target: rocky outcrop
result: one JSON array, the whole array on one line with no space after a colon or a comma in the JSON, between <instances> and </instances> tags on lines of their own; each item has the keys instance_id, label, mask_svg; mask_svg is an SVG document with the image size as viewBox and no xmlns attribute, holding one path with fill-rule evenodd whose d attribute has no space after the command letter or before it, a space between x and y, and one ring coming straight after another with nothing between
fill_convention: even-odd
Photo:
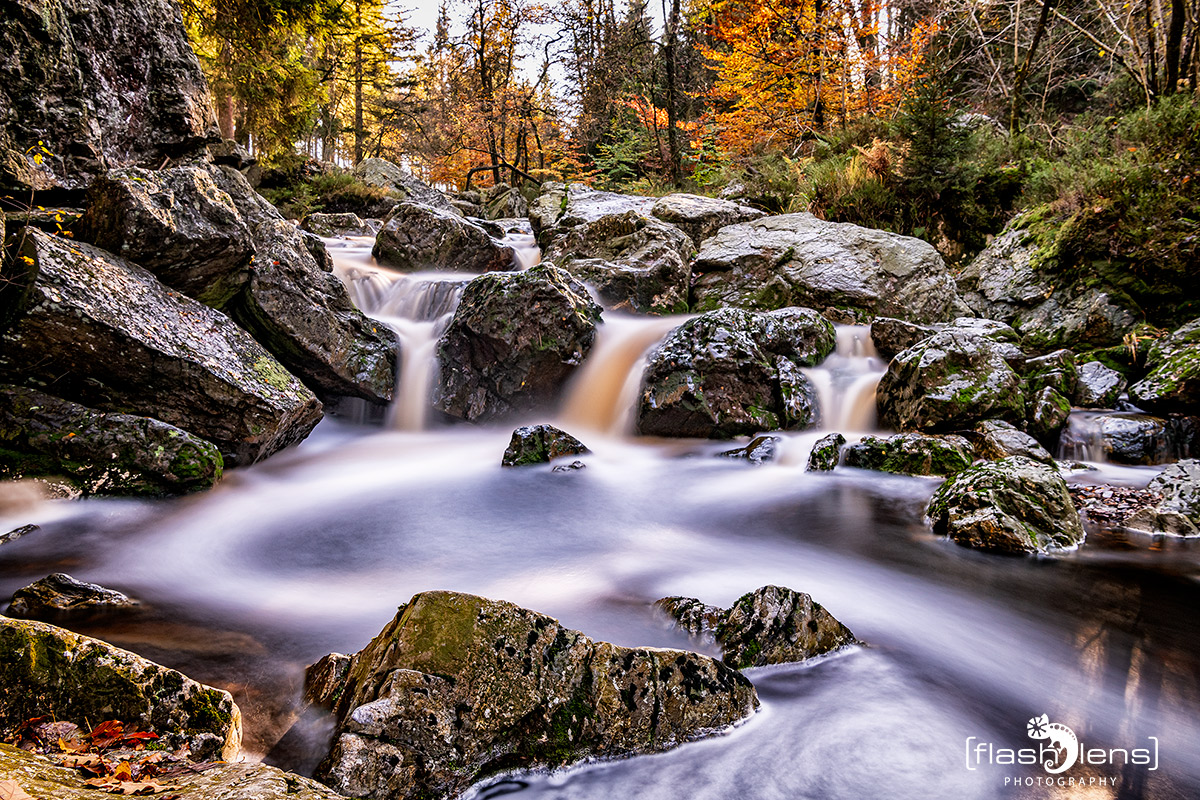
<instances>
[{"instance_id":1,"label":"rocky outcrop","mask_svg":"<svg viewBox=\"0 0 1200 800\"><path fill-rule=\"evenodd\" d=\"M648 356L637 414L637 431L644 435L710 438L727 438L774 430L808 428L816 423L818 410L815 389L799 368L818 364L833 350L835 342L832 324L810 309L788 308L766 314L726 308L691 319L671 332Z\"/></svg>"},{"instance_id":2,"label":"rocky outcrop","mask_svg":"<svg viewBox=\"0 0 1200 800\"><path fill-rule=\"evenodd\" d=\"M976 454L983 459L996 460L1018 455L1054 467L1055 461L1049 452L1033 437L1019 430L1009 423L998 420L987 420L978 424L971 433Z\"/></svg>"},{"instance_id":3,"label":"rocky outcrop","mask_svg":"<svg viewBox=\"0 0 1200 800\"><path fill-rule=\"evenodd\" d=\"M839 433L832 433L818 440L814 445L809 455L805 471L813 471L826 472L834 470L839 465L842 449L846 443L845 437Z\"/></svg>"},{"instance_id":4,"label":"rocky outcrop","mask_svg":"<svg viewBox=\"0 0 1200 800\"><path fill-rule=\"evenodd\" d=\"M1014 456L991 462L981 462L950 478L935 493L927 510L935 533L949 537L959 545L1001 553L1041 553L1057 548L1073 547L1084 540L1084 531L1065 482L1056 469L1022 456Z\"/></svg>"},{"instance_id":5,"label":"rocky outcrop","mask_svg":"<svg viewBox=\"0 0 1200 800\"><path fill-rule=\"evenodd\" d=\"M1074 353L1067 349L1060 349L1044 355L1026 359L1022 371L1025 377L1027 396L1034 396L1046 388L1050 388L1066 399L1073 397L1077 391L1078 381L1078 370Z\"/></svg>"},{"instance_id":6,"label":"rocky outcrop","mask_svg":"<svg viewBox=\"0 0 1200 800\"><path fill-rule=\"evenodd\" d=\"M895 317L922 323L946 320L969 312L956 295L954 282L937 250L921 240L845 223L826 222L806 213L770 217L726 227L704 243L694 263L694 310L704 311L725 306L756 310L768 310L793 305L836 310L865 322L875 316Z\"/></svg>"},{"instance_id":7,"label":"rocky outcrop","mask_svg":"<svg viewBox=\"0 0 1200 800\"><path fill-rule=\"evenodd\" d=\"M680 627L696 638L713 642L720 646L725 664L738 669L801 661L858 643L852 633L809 595L778 586L766 586L740 597L728 610L707 606L692 598L672 597L662 599L655 603L677 622Z\"/></svg>"},{"instance_id":8,"label":"rocky outcrop","mask_svg":"<svg viewBox=\"0 0 1200 800\"><path fill-rule=\"evenodd\" d=\"M254 247L249 228L229 195L218 186L205 166L189 165L159 171L136 168L114 170L96 180L88 194L88 206L82 221L84 239L105 250L121 256L151 271L165 284L215 308L221 308L247 283Z\"/></svg>"},{"instance_id":9,"label":"rocky outcrop","mask_svg":"<svg viewBox=\"0 0 1200 800\"><path fill-rule=\"evenodd\" d=\"M1141 509L1127 519L1125 525L1130 528L1156 533L1169 533L1185 536L1200 536L1200 461L1187 459L1168 466L1148 483L1147 489L1160 495L1162 499L1158 504Z\"/></svg>"},{"instance_id":10,"label":"rocky outcrop","mask_svg":"<svg viewBox=\"0 0 1200 800\"><path fill-rule=\"evenodd\" d=\"M1026 427L1029 433L1046 446L1053 447L1057 444L1061 431L1068 421L1071 411L1070 401L1054 388L1047 386L1034 394L1028 395Z\"/></svg>"},{"instance_id":11,"label":"rocky outcrop","mask_svg":"<svg viewBox=\"0 0 1200 800\"><path fill-rule=\"evenodd\" d=\"M512 248L491 238L483 227L454 214L438 209L412 203L401 203L385 221L377 235L372 254L384 265L403 271L439 271L477 273L514 269L514 252Z\"/></svg>"},{"instance_id":12,"label":"rocky outcrop","mask_svg":"<svg viewBox=\"0 0 1200 800\"><path fill-rule=\"evenodd\" d=\"M79 581L64 573L55 573L16 591L4 614L16 618L30 618L47 620L136 607L139 603L120 592L94 584Z\"/></svg>"},{"instance_id":13,"label":"rocky outcrop","mask_svg":"<svg viewBox=\"0 0 1200 800\"><path fill-rule=\"evenodd\" d=\"M0 617L0 728L10 728L42 715L84 726L114 719L134 729L158 734L162 743L173 749L187 743L195 760L218 758L233 760L239 754L241 739L241 716L229 693L197 683L181 674L106 643L44 623Z\"/></svg>"},{"instance_id":14,"label":"rocky outcrop","mask_svg":"<svg viewBox=\"0 0 1200 800\"><path fill-rule=\"evenodd\" d=\"M528 202L520 190L504 183L499 183L489 189L482 203L484 215L489 220L524 217L528 214L529 206Z\"/></svg>"},{"instance_id":15,"label":"rocky outcrop","mask_svg":"<svg viewBox=\"0 0 1200 800\"><path fill-rule=\"evenodd\" d=\"M327 238L340 237L358 237L375 236L381 226L379 220L364 220L354 213L350 212L341 213L310 213L301 221L301 228L318 236Z\"/></svg>"},{"instance_id":16,"label":"rocky outcrop","mask_svg":"<svg viewBox=\"0 0 1200 800\"><path fill-rule=\"evenodd\" d=\"M1024 393L1021 379L1005 359L1002 346L979 334L963 329L949 328L894 356L877 390L877 402L880 421L884 427L905 431L939 432L966 429L983 419L1001 419L1014 422L1022 421L1026 414Z\"/></svg>"},{"instance_id":17,"label":"rocky outcrop","mask_svg":"<svg viewBox=\"0 0 1200 800\"><path fill-rule=\"evenodd\" d=\"M218 140L207 83L183 28L179 5L171 0L97 4L83 0L64 0L51 4L6 2L0 32L0 192L61 189L82 190L106 170L129 166L161 167L165 160L201 150L209 140Z\"/></svg>"},{"instance_id":18,"label":"rocky outcrop","mask_svg":"<svg viewBox=\"0 0 1200 800\"><path fill-rule=\"evenodd\" d=\"M86 495L159 495L180 494L212 487L223 473L223 460L216 446L177 427L146 417L102 412L25 388L0 384L0 478L49 476L68 481Z\"/></svg>"},{"instance_id":19,"label":"rocky outcrop","mask_svg":"<svg viewBox=\"0 0 1200 800\"><path fill-rule=\"evenodd\" d=\"M888 437L864 436L860 442L846 447L843 458L846 466L900 474L950 476L971 466L974 456L973 449L969 441L958 435L932 436L914 433L903 433Z\"/></svg>"},{"instance_id":20,"label":"rocky outcrop","mask_svg":"<svg viewBox=\"0 0 1200 800\"><path fill-rule=\"evenodd\" d=\"M341 796L314 781L263 764L243 763L206 764L202 769L185 770L159 783L174 787L168 796L184 800L340 800ZM77 770L64 767L51 757L33 754L0 742L0 774L13 781L32 797L59 800L95 800L102 795L93 786L85 785L86 775Z\"/></svg>"},{"instance_id":21,"label":"rocky outcrop","mask_svg":"<svg viewBox=\"0 0 1200 800\"><path fill-rule=\"evenodd\" d=\"M913 346L922 340L936 333L938 329L928 325L920 325L904 320L887 317L875 317L870 324L870 335L878 353L885 358L889 358Z\"/></svg>"},{"instance_id":22,"label":"rocky outcrop","mask_svg":"<svg viewBox=\"0 0 1200 800\"><path fill-rule=\"evenodd\" d=\"M439 379L433 393L432 405L449 416L470 421L483 421L548 406L556 400L565 382L582 363L593 344L602 309L589 297L585 287L565 272L550 265L541 265L519 273L492 273L475 278L467 286L453 318L438 345Z\"/></svg>"},{"instance_id":23,"label":"rocky outcrop","mask_svg":"<svg viewBox=\"0 0 1200 800\"><path fill-rule=\"evenodd\" d=\"M555 240L576 226L595 222L606 216L616 216L632 212L646 217L655 202L654 198L635 196L596 190L582 184L571 183L548 182L542 185L541 193L530 206L529 217L539 244L543 249L548 249Z\"/></svg>"},{"instance_id":24,"label":"rocky outcrop","mask_svg":"<svg viewBox=\"0 0 1200 800\"><path fill-rule=\"evenodd\" d=\"M651 215L675 226L687 234L697 248L723 228L729 225L752 221L766 217L765 212L727 200L682 193L675 193L658 199L649 210Z\"/></svg>"},{"instance_id":25,"label":"rocky outcrop","mask_svg":"<svg viewBox=\"0 0 1200 800\"><path fill-rule=\"evenodd\" d=\"M395 194L398 200L439 209L454 214L458 213L442 193L432 188L391 162L380 158L366 158L354 167L354 176L367 185L385 189Z\"/></svg>"},{"instance_id":26,"label":"rocky outcrop","mask_svg":"<svg viewBox=\"0 0 1200 800\"><path fill-rule=\"evenodd\" d=\"M1123 375L1098 361L1091 361L1078 366L1077 373L1076 393L1073 398L1075 404L1084 408L1113 408L1126 385L1126 381Z\"/></svg>"},{"instance_id":27,"label":"rocky outcrop","mask_svg":"<svg viewBox=\"0 0 1200 800\"><path fill-rule=\"evenodd\" d=\"M509 467L548 463L563 456L584 454L590 452L579 440L562 430L550 425L543 424L518 428L514 431L502 459L502 466Z\"/></svg>"},{"instance_id":28,"label":"rocky outcrop","mask_svg":"<svg viewBox=\"0 0 1200 800\"><path fill-rule=\"evenodd\" d=\"M687 311L691 273L690 262L694 249L688 236L673 226L636 211L627 211L619 214L611 214L564 229L551 243L543 257L593 285L603 302L612 309L654 313L682 313Z\"/></svg>"},{"instance_id":29,"label":"rocky outcrop","mask_svg":"<svg viewBox=\"0 0 1200 800\"><path fill-rule=\"evenodd\" d=\"M1144 378L1129 388L1130 399L1139 407L1155 413L1196 413L1200 408L1200 319L1196 319L1150 346L1146 362L1148 372Z\"/></svg>"},{"instance_id":30,"label":"rocky outcrop","mask_svg":"<svg viewBox=\"0 0 1200 800\"><path fill-rule=\"evenodd\" d=\"M230 466L251 463L304 438L321 417L321 406L315 397L272 356L223 314L166 288L146 270L97 249L27 229L22 248L16 256L25 267L0 301L0 321L9 322L0 340L0 379L43 386L56 395L100 410L149 415L215 443Z\"/></svg>"},{"instance_id":31,"label":"rocky outcrop","mask_svg":"<svg viewBox=\"0 0 1200 800\"><path fill-rule=\"evenodd\" d=\"M339 793L352 797L388 797L396 800L455 797L479 780L507 770L555 767L598 756L611 757L661 751L732 725L750 714L758 704L754 689L742 676L711 658L681 651L626 648L592 640L546 616L507 603L451 592L428 592L415 596L374 640L353 658L336 707L338 725L332 749L316 776Z\"/></svg>"}]
</instances>

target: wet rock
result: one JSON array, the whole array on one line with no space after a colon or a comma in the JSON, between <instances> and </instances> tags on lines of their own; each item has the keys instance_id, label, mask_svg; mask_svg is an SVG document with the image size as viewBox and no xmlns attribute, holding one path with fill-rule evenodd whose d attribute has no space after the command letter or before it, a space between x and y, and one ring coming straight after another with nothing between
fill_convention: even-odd
<instances>
[{"instance_id":1,"label":"wet rock","mask_svg":"<svg viewBox=\"0 0 1200 800\"><path fill-rule=\"evenodd\" d=\"M172 749L188 743L193 759L236 759L241 744L241 714L228 692L204 686L175 671L95 639L41 622L0 617L0 728L8 729L40 715L85 726L116 719L135 729L158 733L161 742Z\"/></svg>"},{"instance_id":2,"label":"wet rock","mask_svg":"<svg viewBox=\"0 0 1200 800\"><path fill-rule=\"evenodd\" d=\"M754 465L759 466L775 460L780 440L778 436L756 436L744 447L724 451L718 454L722 457L745 460Z\"/></svg>"},{"instance_id":3,"label":"wet rock","mask_svg":"<svg viewBox=\"0 0 1200 800\"><path fill-rule=\"evenodd\" d=\"M1186 459L1168 466L1150 481L1147 487L1148 491L1158 493L1162 498L1156 505L1141 509L1128 518L1125 524L1129 527L1150 532L1163 532L1186 536L1200 536L1200 460Z\"/></svg>"},{"instance_id":4,"label":"wet rock","mask_svg":"<svg viewBox=\"0 0 1200 800\"><path fill-rule=\"evenodd\" d=\"M453 319L438 345L439 379L433 393L433 406L449 416L470 421L484 421L511 414L532 411L554 403L567 379L574 373L592 347L602 311L589 296L585 287L565 272L550 265L541 265L519 273L492 273L475 278L467 285Z\"/></svg>"},{"instance_id":5,"label":"wet rock","mask_svg":"<svg viewBox=\"0 0 1200 800\"><path fill-rule=\"evenodd\" d=\"M224 139L219 142L209 144L207 150L212 163L221 166L228 166L238 170L244 170L258 163L257 159L244 147L234 140Z\"/></svg>"},{"instance_id":6,"label":"wet rock","mask_svg":"<svg viewBox=\"0 0 1200 800\"><path fill-rule=\"evenodd\" d=\"M1127 525L1126 520L1136 513L1157 503L1161 498L1157 493L1141 489L1108 485L1069 484L1068 488L1077 507L1092 521L1111 526L1116 525Z\"/></svg>"},{"instance_id":7,"label":"wet rock","mask_svg":"<svg viewBox=\"0 0 1200 800\"><path fill-rule=\"evenodd\" d=\"M316 776L336 791L351 797L446 798L458 796L476 781L504 770L555 767L602 755L607 758L665 750L733 724L750 714L758 704L752 685L736 672L711 658L681 651L626 648L592 640L546 616L506 603L452 592L428 592L415 596L377 638L354 657L337 709L339 725L332 750Z\"/></svg>"},{"instance_id":8,"label":"wet rock","mask_svg":"<svg viewBox=\"0 0 1200 800\"><path fill-rule=\"evenodd\" d=\"M772 217L725 227L704 243L694 263L694 310L704 311L725 306L764 311L787 306L830 307L846 311L865 320L877 316L897 317L920 323L947 320L969 311L957 296L952 278L936 249L921 240L844 223L825 222L806 212Z\"/></svg>"},{"instance_id":9,"label":"wet rock","mask_svg":"<svg viewBox=\"0 0 1200 800\"><path fill-rule=\"evenodd\" d=\"M677 621L680 627L696 637L713 641L722 648L724 663L738 669L801 661L858 643L852 633L809 595L778 586L765 586L740 598L727 610L704 605L692 598L674 597L661 599L655 603Z\"/></svg>"},{"instance_id":10,"label":"wet rock","mask_svg":"<svg viewBox=\"0 0 1200 800\"><path fill-rule=\"evenodd\" d=\"M147 417L101 412L30 389L0 384L0 477L55 476L69 481L86 495L100 494L159 495L179 494L210 488L221 478L224 460L214 445L177 427Z\"/></svg>"},{"instance_id":11,"label":"wet rock","mask_svg":"<svg viewBox=\"0 0 1200 800\"><path fill-rule=\"evenodd\" d=\"M354 213L345 212L343 213L313 213L306 216L301 223L301 228L318 236L328 238L353 236L358 237L375 236L382 224L374 220L364 220Z\"/></svg>"},{"instance_id":12,"label":"wet rock","mask_svg":"<svg viewBox=\"0 0 1200 800\"><path fill-rule=\"evenodd\" d=\"M84 0L65 0L52 4L6 3L0 34L0 105L5 123L0 127L0 191L83 190L104 171L127 166L160 167L167 159L202 150L207 142L218 139L207 83L184 30L178 4L170 0L147 0L135 3L95 3ZM40 146L48 151L38 164Z\"/></svg>"},{"instance_id":13,"label":"wet rock","mask_svg":"<svg viewBox=\"0 0 1200 800\"><path fill-rule=\"evenodd\" d=\"M973 431L975 451L980 458L991 460L998 460L1011 456L1022 456L1049 466L1055 466L1055 460L1051 455L1035 438L1006 422L998 420L987 420L978 424Z\"/></svg>"},{"instance_id":14,"label":"wet rock","mask_svg":"<svg viewBox=\"0 0 1200 800\"><path fill-rule=\"evenodd\" d=\"M545 258L593 285L604 303L611 308L646 313L682 313L687 311L691 273L690 262L694 249L688 236L673 226L635 211L613 214L572 226L556 237L545 253Z\"/></svg>"},{"instance_id":15,"label":"wet rock","mask_svg":"<svg viewBox=\"0 0 1200 800\"><path fill-rule=\"evenodd\" d=\"M547 463L563 456L584 454L590 452L579 440L567 433L551 425L542 424L517 428L514 432L502 460L502 466L511 467Z\"/></svg>"},{"instance_id":16,"label":"wet rock","mask_svg":"<svg viewBox=\"0 0 1200 800\"><path fill-rule=\"evenodd\" d=\"M1200 409L1200 319L1196 319L1150 346L1146 362L1148 372L1144 378L1129 388L1130 399L1140 408L1157 413L1194 413Z\"/></svg>"},{"instance_id":17,"label":"wet rock","mask_svg":"<svg viewBox=\"0 0 1200 800\"><path fill-rule=\"evenodd\" d=\"M397 198L402 201L438 209L454 214L458 213L441 192L428 186L390 161L378 158L367 158L355 165L354 174L359 180L368 185L386 189L396 194Z\"/></svg>"},{"instance_id":18,"label":"wet rock","mask_svg":"<svg viewBox=\"0 0 1200 800\"><path fill-rule=\"evenodd\" d=\"M1126 381L1123 375L1098 361L1091 361L1078 366L1076 390L1073 400L1076 405L1085 408L1113 408L1126 385Z\"/></svg>"},{"instance_id":19,"label":"wet rock","mask_svg":"<svg viewBox=\"0 0 1200 800\"><path fill-rule=\"evenodd\" d=\"M973 332L951 328L941 332L894 356L877 390L877 402L880 421L884 427L907 431L939 432L966 429L983 419L1002 419L1019 423L1025 416L1025 399L1020 378L1005 359L1001 347L990 339Z\"/></svg>"},{"instance_id":20,"label":"wet rock","mask_svg":"<svg viewBox=\"0 0 1200 800\"><path fill-rule=\"evenodd\" d=\"M140 604L123 593L94 584L79 581L64 573L54 573L15 592L5 613L11 617L50 620L68 616L136 607Z\"/></svg>"},{"instance_id":21,"label":"wet rock","mask_svg":"<svg viewBox=\"0 0 1200 800\"><path fill-rule=\"evenodd\" d=\"M766 314L726 308L693 318L671 332L649 355L638 409L637 428L640 434L677 437L728 438L765 431L807 428L815 424L818 411L815 389L799 368L819 363L835 348L833 327L811 309L788 308Z\"/></svg>"},{"instance_id":22,"label":"wet rock","mask_svg":"<svg viewBox=\"0 0 1200 800\"><path fill-rule=\"evenodd\" d=\"M586 468L586 464L580 461L576 460L566 464L561 464L553 466L551 472L571 472L580 470Z\"/></svg>"},{"instance_id":23,"label":"wet rock","mask_svg":"<svg viewBox=\"0 0 1200 800\"><path fill-rule=\"evenodd\" d=\"M904 433L886 437L866 436L858 443L846 447L844 453L844 464L848 466L871 470L910 475L926 475L949 476L970 467L974 457L973 448L968 440L957 435L933 436L914 433Z\"/></svg>"},{"instance_id":24,"label":"wet rock","mask_svg":"<svg viewBox=\"0 0 1200 800\"><path fill-rule=\"evenodd\" d=\"M483 203L484 216L490 220L524 217L529 213L529 203L519 190L507 184L500 183L490 188Z\"/></svg>"},{"instance_id":25,"label":"wet rock","mask_svg":"<svg viewBox=\"0 0 1200 800\"><path fill-rule=\"evenodd\" d=\"M1027 428L1029 433L1040 442L1049 447L1056 447L1061 431L1068 421L1071 411L1070 401L1052 387L1047 386L1037 393L1029 397Z\"/></svg>"},{"instance_id":26,"label":"wet rock","mask_svg":"<svg viewBox=\"0 0 1200 800\"><path fill-rule=\"evenodd\" d=\"M23 291L0 298L0 318L14 321L0 338L0 380L18 380L46 387L48 392L95 409L149 415L215 443L229 466L251 463L304 438L322 415L319 401L264 349L224 315L165 287L144 269L85 244L76 244L29 229L20 255L32 261L16 281Z\"/></svg>"},{"instance_id":27,"label":"wet rock","mask_svg":"<svg viewBox=\"0 0 1200 800\"><path fill-rule=\"evenodd\" d=\"M228 194L220 188L204 166L191 165L162 170L131 168L114 170L96 180L88 193L88 207L82 221L83 238L105 250L121 256L151 271L165 284L215 308L223 308L249 279L250 260L255 250L250 229Z\"/></svg>"},{"instance_id":28,"label":"wet rock","mask_svg":"<svg viewBox=\"0 0 1200 800\"><path fill-rule=\"evenodd\" d=\"M871 321L870 334L877 351L885 358L890 358L896 354L911 347L926 338L933 335L937 329L931 326L921 325L903 320L886 317L876 317Z\"/></svg>"},{"instance_id":29,"label":"wet rock","mask_svg":"<svg viewBox=\"0 0 1200 800\"><path fill-rule=\"evenodd\" d=\"M632 212L640 216L648 216L655 199L596 190L582 184L566 184L555 182L548 182L542 185L540 194L531 205L528 215L539 244L544 250L548 250L555 240L577 226L595 222L607 216L617 216Z\"/></svg>"},{"instance_id":30,"label":"wet rock","mask_svg":"<svg viewBox=\"0 0 1200 800\"><path fill-rule=\"evenodd\" d=\"M846 442L845 437L839 433L833 433L821 438L815 443L809 455L806 471L832 471L839 463L842 449Z\"/></svg>"},{"instance_id":31,"label":"wet rock","mask_svg":"<svg viewBox=\"0 0 1200 800\"><path fill-rule=\"evenodd\" d=\"M1076 457L1133 465L1158 465L1174 460L1178 454L1173 439L1170 420L1137 413L1114 412L1107 414L1099 414L1077 425L1073 423L1064 430L1060 443L1062 450Z\"/></svg>"},{"instance_id":32,"label":"wet rock","mask_svg":"<svg viewBox=\"0 0 1200 800\"><path fill-rule=\"evenodd\" d=\"M649 214L677 227L689 236L697 248L725 226L756 220L766 216L765 212L727 200L682 193L674 193L658 199L651 208Z\"/></svg>"},{"instance_id":33,"label":"wet rock","mask_svg":"<svg viewBox=\"0 0 1200 800\"><path fill-rule=\"evenodd\" d=\"M314 781L268 766L244 762L205 765L203 769L184 770L160 782L180 788L168 795L182 800L338 800L341 796ZM0 774L15 781L34 797L58 800L94 800L101 796L96 789L83 783L89 777L78 770L64 767L51 757L29 753L6 744L0 744Z\"/></svg>"},{"instance_id":34,"label":"wet rock","mask_svg":"<svg viewBox=\"0 0 1200 800\"><path fill-rule=\"evenodd\" d=\"M40 526L32 524L28 524L0 534L0 545L4 545L30 533L40 530Z\"/></svg>"},{"instance_id":35,"label":"wet rock","mask_svg":"<svg viewBox=\"0 0 1200 800\"><path fill-rule=\"evenodd\" d=\"M377 235L372 254L384 265L404 271L424 270L477 273L514 269L514 252L512 248L492 239L482 227L459 216L442 210L412 203L401 203L385 221Z\"/></svg>"},{"instance_id":36,"label":"wet rock","mask_svg":"<svg viewBox=\"0 0 1200 800\"><path fill-rule=\"evenodd\" d=\"M321 272L332 273L335 265L326 245L324 239L308 231L300 231L305 248Z\"/></svg>"},{"instance_id":37,"label":"wet rock","mask_svg":"<svg viewBox=\"0 0 1200 800\"><path fill-rule=\"evenodd\" d=\"M1047 387L1053 389L1064 398L1072 398L1076 393L1078 381L1078 372L1074 353L1066 349L1060 349L1045 355L1028 359L1024 363L1023 371L1026 377L1026 393L1030 396L1035 396Z\"/></svg>"},{"instance_id":38,"label":"wet rock","mask_svg":"<svg viewBox=\"0 0 1200 800\"><path fill-rule=\"evenodd\" d=\"M1041 553L1056 548L1073 547L1084 540L1084 531L1064 480L1056 469L1021 456L1013 456L996 461L978 463L947 480L934 495L927 510L935 533L949 537L959 545L1001 553Z\"/></svg>"}]
</instances>

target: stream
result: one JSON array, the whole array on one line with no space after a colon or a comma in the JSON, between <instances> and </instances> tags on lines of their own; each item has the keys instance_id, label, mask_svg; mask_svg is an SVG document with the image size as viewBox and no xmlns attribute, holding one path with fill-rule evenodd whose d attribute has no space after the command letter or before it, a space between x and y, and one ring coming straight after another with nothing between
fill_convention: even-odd
<instances>
[{"instance_id":1,"label":"stream","mask_svg":"<svg viewBox=\"0 0 1200 800\"><path fill-rule=\"evenodd\" d=\"M427 402L437 338L448 323L468 275L394 274L371 264L368 239L330 241L337 269L361 308L396 329L402 341L400 393L383 426L327 417L306 442L257 466L233 471L209 493L168 501L109 499L46 503L0 520L0 530L36 522L42 528L0 548L0 598L55 570L126 592L143 602L137 611L71 625L230 691L245 712L247 756L264 756L294 720L305 667L330 651L353 653L365 645L415 592L444 588L504 599L547 613L595 638L626 645L701 649L650 606L659 597L685 594L722 607L757 587L773 583L810 593L867 644L812 661L748 671L763 704L757 715L727 734L655 755L526 775L475 788L478 797L637 798L644 800L946 798L1191 798L1200 794L1200 543L1090 527L1087 543L1075 551L1042 558L1003 557L971 551L931 535L922 512L939 481L841 468L830 474L804 472L808 451L823 431L839 430L851 441L874 428L874 387L884 369L863 328L839 327L837 352L810 373L821 400L821 431L781 434L779 458L761 467L715 456L730 443L635 438L629 418L645 353L683 318L609 317L560 407L526 422L556 422L592 448L583 470L502 469L499 462L513 427L438 426L430 421ZM1041 714L1072 728L1089 749L1155 748L1156 767L1122 762L1075 766L1070 784L1047 786L1043 768L972 760L972 746L1030 747L1025 723ZM1142 487L1158 470L1099 465L1074 479Z\"/></svg>"}]
</instances>

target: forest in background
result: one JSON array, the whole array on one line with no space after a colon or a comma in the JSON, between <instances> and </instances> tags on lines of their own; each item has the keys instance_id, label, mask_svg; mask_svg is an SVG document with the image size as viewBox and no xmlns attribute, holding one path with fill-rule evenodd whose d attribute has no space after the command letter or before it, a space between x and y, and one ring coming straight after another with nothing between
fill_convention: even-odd
<instances>
[{"instance_id":1,"label":"forest in background","mask_svg":"<svg viewBox=\"0 0 1200 800\"><path fill-rule=\"evenodd\" d=\"M645 195L681 190L735 197L773 212L801 211L926 238L953 260L976 253L1020 208L1042 207L1034 222L1052 220L1056 238L1066 231L1088 258L1119 259L1143 269L1187 270L1196 259L1195 176L1200 157L1200 112L1196 104L1200 1L1177 0L665 0L654 15L645 0L442 0L433 32L414 30L404 9L378 0L183 0L185 23L212 87L223 135L248 145L277 177L263 189L295 215L324 207L339 194L366 191L347 173L312 176L311 161L351 166L367 157L384 157L449 190L567 179Z\"/></svg>"}]
</instances>

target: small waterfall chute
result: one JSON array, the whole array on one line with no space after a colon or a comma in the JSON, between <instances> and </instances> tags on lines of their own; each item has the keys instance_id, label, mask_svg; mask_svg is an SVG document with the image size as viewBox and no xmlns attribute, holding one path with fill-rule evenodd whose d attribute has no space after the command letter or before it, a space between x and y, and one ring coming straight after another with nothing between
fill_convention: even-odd
<instances>
[{"instance_id":1,"label":"small waterfall chute","mask_svg":"<svg viewBox=\"0 0 1200 800\"><path fill-rule=\"evenodd\" d=\"M870 337L869 326L855 325L836 326L836 349L821 364L803 370L815 387L820 408L819 426L822 431L855 432L868 432L876 429L876 414L875 395L878 384L886 370L886 364L879 356Z\"/></svg>"}]
</instances>

